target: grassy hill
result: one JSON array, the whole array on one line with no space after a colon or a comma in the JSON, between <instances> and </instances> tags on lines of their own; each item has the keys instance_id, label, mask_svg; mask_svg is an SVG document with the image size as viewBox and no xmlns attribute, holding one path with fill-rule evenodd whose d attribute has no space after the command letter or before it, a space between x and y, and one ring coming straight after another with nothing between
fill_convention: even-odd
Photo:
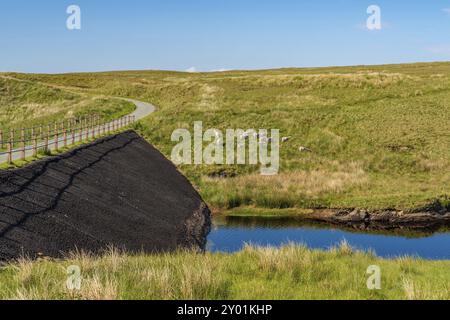
<instances>
[{"instance_id":1,"label":"grassy hill","mask_svg":"<svg viewBox=\"0 0 450 320\"><path fill-rule=\"evenodd\" d=\"M12 128L28 127L32 125L44 124L56 120L60 121L64 119L81 116L94 113L101 115L104 119L109 119L130 113L134 110L134 105L128 102L99 95L94 95L67 90L66 88L43 84L33 81L29 81L25 79L18 80L4 74L0 74L0 127L4 130Z\"/></svg>"},{"instance_id":2,"label":"grassy hill","mask_svg":"<svg viewBox=\"0 0 450 320\"><path fill-rule=\"evenodd\" d=\"M138 130L168 157L174 144L170 140L172 130L179 128L191 129L195 120L203 120L205 128L225 129L230 128L280 128L282 136L293 136L290 141L281 146L281 171L278 176L264 177L259 175L257 166L184 166L180 169L193 181L207 202L215 208L232 208L240 206L254 206L266 208L314 208L318 207L347 208L389 208L408 209L422 207L436 200L446 202L450 189L450 63L422 64L252 71L235 71L219 73L186 73L151 71L140 71L52 75L9 74L9 76L34 83L38 86L62 86L74 92L135 98L154 103L160 110L143 122ZM308 146L313 153L299 153L298 146ZM215 178L218 172L224 172L229 178ZM48 99L58 99L56 94Z\"/></svg>"}]
</instances>

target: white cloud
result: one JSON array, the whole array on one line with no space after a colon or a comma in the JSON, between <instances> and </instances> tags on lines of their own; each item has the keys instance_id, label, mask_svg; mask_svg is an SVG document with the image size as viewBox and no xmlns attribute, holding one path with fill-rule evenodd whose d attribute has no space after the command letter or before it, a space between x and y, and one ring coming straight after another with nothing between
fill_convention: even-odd
<instances>
[{"instance_id":1,"label":"white cloud","mask_svg":"<svg viewBox=\"0 0 450 320\"><path fill-rule=\"evenodd\" d=\"M194 67L191 67L184 71L191 73L195 73L198 72L196 67L192 66Z\"/></svg>"},{"instance_id":2,"label":"white cloud","mask_svg":"<svg viewBox=\"0 0 450 320\"><path fill-rule=\"evenodd\" d=\"M221 68L220 69L216 69L210 71L212 72L224 72L229 71L229 69Z\"/></svg>"},{"instance_id":3,"label":"white cloud","mask_svg":"<svg viewBox=\"0 0 450 320\"><path fill-rule=\"evenodd\" d=\"M442 11L450 15L450 8L445 8L443 9L442 10Z\"/></svg>"}]
</instances>

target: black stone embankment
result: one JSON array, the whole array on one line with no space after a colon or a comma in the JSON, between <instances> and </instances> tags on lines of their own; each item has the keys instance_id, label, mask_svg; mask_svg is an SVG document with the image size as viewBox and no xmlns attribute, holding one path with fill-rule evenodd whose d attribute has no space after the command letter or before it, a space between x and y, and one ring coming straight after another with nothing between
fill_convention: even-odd
<instances>
[{"instance_id":1,"label":"black stone embankment","mask_svg":"<svg viewBox=\"0 0 450 320\"><path fill-rule=\"evenodd\" d=\"M33 258L44 256L59 258L74 250L81 250L93 253L99 253L112 246L132 252L165 252L183 248L204 250L211 223L209 209L187 179L178 172L175 166L153 147L135 133L130 131L115 136L102 139L64 154L33 163L24 168L0 172L0 260L4 261L25 256Z\"/></svg>"}]
</instances>

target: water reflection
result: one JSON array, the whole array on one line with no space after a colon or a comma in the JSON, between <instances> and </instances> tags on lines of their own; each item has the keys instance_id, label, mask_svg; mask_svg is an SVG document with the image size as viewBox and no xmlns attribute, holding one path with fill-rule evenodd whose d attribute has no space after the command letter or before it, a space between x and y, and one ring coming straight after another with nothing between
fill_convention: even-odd
<instances>
[{"instance_id":1,"label":"water reflection","mask_svg":"<svg viewBox=\"0 0 450 320\"><path fill-rule=\"evenodd\" d=\"M374 251L379 256L389 258L408 255L429 259L450 259L450 231L442 230L434 233L430 231L413 231L405 229L393 232L379 231L364 231L353 229L341 229L327 225L308 222L293 218L241 217L215 217L214 226L209 238L208 246L211 251L233 252L241 250L246 243L263 246L280 246L290 242L305 244L310 248L319 249L328 249L345 240L357 249Z\"/></svg>"}]
</instances>

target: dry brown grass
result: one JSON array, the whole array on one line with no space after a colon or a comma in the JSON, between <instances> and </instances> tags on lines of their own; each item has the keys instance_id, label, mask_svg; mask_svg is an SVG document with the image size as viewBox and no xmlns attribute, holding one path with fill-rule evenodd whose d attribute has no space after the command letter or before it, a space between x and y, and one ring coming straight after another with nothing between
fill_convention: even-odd
<instances>
[{"instance_id":1,"label":"dry brown grass","mask_svg":"<svg viewBox=\"0 0 450 320\"><path fill-rule=\"evenodd\" d=\"M211 178L209 177L205 178L205 182L213 182L225 190L233 189L239 192L244 192L263 193L276 191L279 194L284 193L297 196L315 196L330 192L335 193L340 193L351 187L364 185L367 181L367 176L363 169L356 163L350 163L345 170L332 172L324 170L285 172L272 176L264 176L257 174L246 175L228 179Z\"/></svg>"}]
</instances>

